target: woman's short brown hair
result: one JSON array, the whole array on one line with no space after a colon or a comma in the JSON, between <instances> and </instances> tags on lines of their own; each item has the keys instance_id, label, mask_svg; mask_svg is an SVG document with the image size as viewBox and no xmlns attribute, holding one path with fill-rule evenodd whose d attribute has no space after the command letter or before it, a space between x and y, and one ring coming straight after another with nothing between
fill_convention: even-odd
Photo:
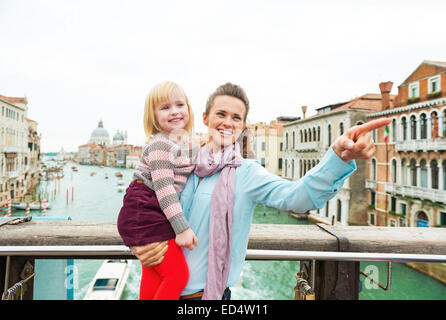
<instances>
[{"instance_id":1,"label":"woman's short brown hair","mask_svg":"<svg viewBox=\"0 0 446 320\"><path fill-rule=\"evenodd\" d=\"M210 111L216 97L225 95L237 98L243 102L245 106L245 116L243 120L245 123L246 121L249 110L249 102L248 98L244 89L237 85L228 82L223 85L219 86L209 97L206 104L205 114L208 116Z\"/></svg>"}]
</instances>

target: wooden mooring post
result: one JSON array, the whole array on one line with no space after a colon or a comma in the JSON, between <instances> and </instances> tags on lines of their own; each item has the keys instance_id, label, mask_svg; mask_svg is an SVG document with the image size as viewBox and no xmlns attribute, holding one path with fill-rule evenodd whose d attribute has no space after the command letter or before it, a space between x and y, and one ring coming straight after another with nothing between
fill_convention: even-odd
<instances>
[{"instance_id":1,"label":"wooden mooring post","mask_svg":"<svg viewBox=\"0 0 446 320\"><path fill-rule=\"evenodd\" d=\"M319 252L321 255L325 253L369 253L384 254L444 255L446 260L446 230L441 228L421 228L407 227L403 228L385 227L331 226L327 231L317 225L286 225L256 224L251 227L248 246L249 250L273 252ZM57 253L47 256L34 254L28 250L29 246L40 246L44 248L50 246L124 246L117 230L115 222L87 222L68 220L57 221L33 220L32 221L13 225L0 225L0 288L1 292L21 280L20 276L27 261L33 266L34 259L93 259L120 258L127 259L135 257L123 252L111 256ZM327 300L340 299L347 300L359 298L359 261L341 261L322 259L316 261L302 258L301 266L315 265L314 271L310 268L307 274L314 277L314 281L311 285L315 292L316 299ZM33 299L32 279L27 282L28 287L23 299ZM7 247L23 247L24 254L11 253ZM7 256L10 256L9 279L5 284ZM254 254L250 259L259 260L273 260L268 258L256 258ZM290 287L295 285L291 282Z\"/></svg>"}]
</instances>

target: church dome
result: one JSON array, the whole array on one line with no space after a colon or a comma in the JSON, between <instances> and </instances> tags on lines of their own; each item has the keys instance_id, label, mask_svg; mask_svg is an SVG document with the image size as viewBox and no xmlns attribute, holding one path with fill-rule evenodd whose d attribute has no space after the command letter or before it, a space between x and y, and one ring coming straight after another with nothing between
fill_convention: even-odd
<instances>
[{"instance_id":1,"label":"church dome","mask_svg":"<svg viewBox=\"0 0 446 320\"><path fill-rule=\"evenodd\" d=\"M90 142L100 144L108 145L109 143L109 135L108 131L104 128L102 120L98 122L98 127L94 129L91 135Z\"/></svg>"}]
</instances>

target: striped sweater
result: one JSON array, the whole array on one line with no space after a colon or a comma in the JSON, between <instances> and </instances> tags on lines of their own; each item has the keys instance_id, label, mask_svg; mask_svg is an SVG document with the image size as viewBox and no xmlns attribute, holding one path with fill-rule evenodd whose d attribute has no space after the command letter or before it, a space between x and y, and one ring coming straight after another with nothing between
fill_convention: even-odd
<instances>
[{"instance_id":1,"label":"striped sweater","mask_svg":"<svg viewBox=\"0 0 446 320\"><path fill-rule=\"evenodd\" d=\"M184 216L179 200L179 196L184 187L188 177L195 168L193 157L196 150L192 150L189 143L178 143L170 139L162 133L157 133L144 148L141 159L136 168L133 177L135 179L143 180L146 185L155 192L161 209L170 223L175 233L178 234L190 227Z\"/></svg>"}]
</instances>

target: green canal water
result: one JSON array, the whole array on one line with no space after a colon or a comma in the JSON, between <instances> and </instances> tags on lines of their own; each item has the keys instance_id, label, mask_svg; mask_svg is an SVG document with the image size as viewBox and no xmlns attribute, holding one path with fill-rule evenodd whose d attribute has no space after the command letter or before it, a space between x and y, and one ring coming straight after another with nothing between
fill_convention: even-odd
<instances>
[{"instance_id":1,"label":"green canal water","mask_svg":"<svg viewBox=\"0 0 446 320\"><path fill-rule=\"evenodd\" d=\"M122 204L124 193L117 191L117 183L116 172L122 172L125 185L129 184L132 178L133 170L129 169L78 165L78 172L73 172L71 168L74 164L68 163L64 168L64 177L59 181L42 181L38 189L48 194L52 207L47 212L47 216L69 216L72 220L83 221L115 221ZM245 261L241 278L237 285L232 288L232 298L241 300L252 299L256 300L293 299L294 295L294 287L296 283L295 274L299 269L299 262L289 261ZM446 299L446 285L400 263L392 263L392 286L390 291L374 289L364 285L364 279L361 275L363 284L359 299L387 299L391 300L408 299ZM76 272L74 298L83 299L89 284L103 260L73 260ZM312 222L295 219L283 211L259 205L256 209L254 214L253 223L262 224L308 224ZM130 275L122 299L138 300L139 282L141 270L138 260L133 260ZM361 263L361 270L365 270L370 265L378 276L380 283L385 285L387 276L386 263L374 262ZM13 211L13 215L23 215L24 211ZM31 211L32 215L39 216L41 212ZM91 172L97 173L92 177Z\"/></svg>"}]
</instances>

